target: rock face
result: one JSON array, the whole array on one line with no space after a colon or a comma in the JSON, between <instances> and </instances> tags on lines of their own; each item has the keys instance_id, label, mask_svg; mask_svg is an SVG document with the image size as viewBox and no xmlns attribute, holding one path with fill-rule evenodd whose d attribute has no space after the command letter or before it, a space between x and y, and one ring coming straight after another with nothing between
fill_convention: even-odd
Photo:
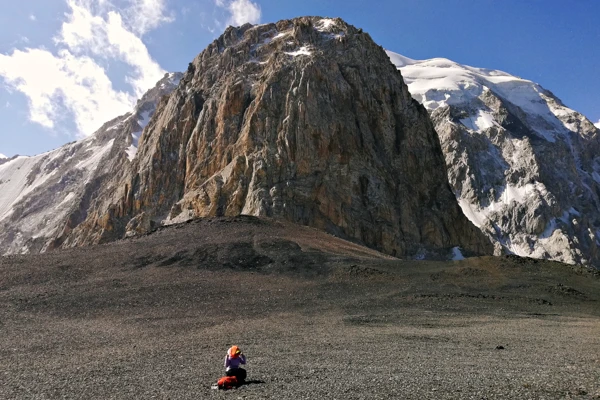
<instances>
[{"instance_id":1,"label":"rock face","mask_svg":"<svg viewBox=\"0 0 600 400\"><path fill-rule=\"evenodd\" d=\"M449 181L465 215L495 242L497 254L503 251L519 255L600 266L598 249L600 233L600 130L582 115L570 109L551 93L533 82L518 78L503 72L469 67L444 59L416 61L388 51L391 59L400 69L413 96L429 110L439 136L446 160Z\"/></svg>"},{"instance_id":2,"label":"rock face","mask_svg":"<svg viewBox=\"0 0 600 400\"><path fill-rule=\"evenodd\" d=\"M106 123L95 133L86 139L71 143L49 152L32 157L20 156L0 160L0 254L40 252L60 246L73 228L86 219L89 206L99 194L105 190L106 183L114 176L121 176L121 171L125 170L136 150L137 138L153 112L160 97L171 92L182 74L168 74L140 100L134 111Z\"/></svg>"},{"instance_id":3,"label":"rock face","mask_svg":"<svg viewBox=\"0 0 600 400\"><path fill-rule=\"evenodd\" d=\"M176 90L161 102L141 138L137 154L121 179L113 179L91 207L87 219L70 233L62 245L67 246L101 242L141 232L157 224L169 224L200 216L249 215L282 218L357 240L389 254L407 257L419 257L450 252L451 248L458 246L468 253L491 253L491 244L463 215L447 182L447 173L439 141L425 109L412 99L402 78L382 48L374 43L369 35L337 19L307 17L258 26L230 27L192 62Z\"/></svg>"}]
</instances>

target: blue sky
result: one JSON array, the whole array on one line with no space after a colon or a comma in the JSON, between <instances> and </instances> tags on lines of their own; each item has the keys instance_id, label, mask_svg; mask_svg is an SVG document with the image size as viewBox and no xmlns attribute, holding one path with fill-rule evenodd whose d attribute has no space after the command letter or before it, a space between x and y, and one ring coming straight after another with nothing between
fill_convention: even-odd
<instances>
[{"instance_id":1,"label":"blue sky","mask_svg":"<svg viewBox=\"0 0 600 400\"><path fill-rule=\"evenodd\" d=\"M41 153L90 134L108 119L128 111L137 97L167 71L180 71L230 24L269 22L304 15L338 16L370 33L374 40L386 48L414 59L445 57L467 65L501 70L539 83L563 100L566 105L582 113L595 122L600 121L600 0L582 0L571 2L551 0L384 0L369 2L354 0L305 0L295 2L268 0L27 0L0 0L0 104L0 153L7 155Z\"/></svg>"}]
</instances>

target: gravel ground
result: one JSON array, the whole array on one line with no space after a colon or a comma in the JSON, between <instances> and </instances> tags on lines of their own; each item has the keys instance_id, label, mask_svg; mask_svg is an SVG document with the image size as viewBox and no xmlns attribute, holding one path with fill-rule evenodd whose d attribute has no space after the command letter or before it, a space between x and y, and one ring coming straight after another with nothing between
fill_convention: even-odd
<instances>
[{"instance_id":1,"label":"gravel ground","mask_svg":"<svg viewBox=\"0 0 600 400\"><path fill-rule=\"evenodd\" d=\"M453 263L399 261L309 228L251 218L202 220L161 230L150 235L111 244L33 256L0 257L0 399L92 398L97 399L153 398L166 399L325 399L563 399L600 399L600 278L585 269L556 263L516 258L475 258ZM209 389L223 373L222 364L228 346L237 343L248 357L248 378L252 383L227 392Z\"/></svg>"}]
</instances>

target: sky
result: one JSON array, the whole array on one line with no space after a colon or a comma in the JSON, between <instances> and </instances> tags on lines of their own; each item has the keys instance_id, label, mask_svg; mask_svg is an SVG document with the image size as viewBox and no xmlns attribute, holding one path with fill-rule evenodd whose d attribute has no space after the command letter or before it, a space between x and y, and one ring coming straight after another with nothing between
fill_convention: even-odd
<instances>
[{"instance_id":1,"label":"sky","mask_svg":"<svg viewBox=\"0 0 600 400\"><path fill-rule=\"evenodd\" d=\"M563 0L385 0L370 2L355 0L305 0L292 2L277 0L44 0L0 0L0 156L31 155L45 152L90 135L105 122L132 109L137 99L167 72L185 70L189 62L230 25L238 26L247 23L265 23L306 15L340 17L369 33L374 40L385 48L414 59L444 57L466 65L501 70L538 83L555 94L568 106L600 124L600 0L582 0L570 2Z\"/></svg>"}]
</instances>

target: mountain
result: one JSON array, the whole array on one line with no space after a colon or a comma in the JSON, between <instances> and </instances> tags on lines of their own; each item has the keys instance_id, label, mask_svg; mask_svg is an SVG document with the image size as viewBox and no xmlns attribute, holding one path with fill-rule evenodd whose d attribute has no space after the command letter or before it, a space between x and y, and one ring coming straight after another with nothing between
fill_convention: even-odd
<instances>
[{"instance_id":1,"label":"mountain","mask_svg":"<svg viewBox=\"0 0 600 400\"><path fill-rule=\"evenodd\" d=\"M104 182L113 175L119 175L135 154L139 135L151 116L160 98L171 91L178 82L182 74L168 74L137 103L133 111L105 123L99 130L89 137L36 156L19 156L0 161L0 254L15 253L42 252L60 245L61 237L86 218L90 203L104 188Z\"/></svg>"},{"instance_id":2,"label":"mountain","mask_svg":"<svg viewBox=\"0 0 600 400\"><path fill-rule=\"evenodd\" d=\"M0 160L5 159L9 158L3 154L0 153Z\"/></svg>"},{"instance_id":3,"label":"mountain","mask_svg":"<svg viewBox=\"0 0 600 400\"><path fill-rule=\"evenodd\" d=\"M522 256L551 259L570 263L600 265L598 250L600 228L600 130L584 116L567 107L552 93L535 83L500 71L470 67L442 58L416 61L388 51L389 57L401 72L413 97L426 107L438 133L446 161L449 181L465 215L495 242L496 254L505 251Z\"/></svg>"},{"instance_id":4,"label":"mountain","mask_svg":"<svg viewBox=\"0 0 600 400\"><path fill-rule=\"evenodd\" d=\"M247 215L278 218L318 228L365 244L388 254L413 258L448 256L456 246L468 253L492 253L489 241L464 217L448 185L446 170L439 141L425 109L412 99L402 78L382 48L374 43L369 35L339 19L306 17L255 26L230 27L192 61L176 90L161 102L142 135L137 155L121 177L113 177L91 206L87 218L66 237L64 246L99 243L149 231L155 226L185 221L195 217Z\"/></svg>"}]
</instances>

